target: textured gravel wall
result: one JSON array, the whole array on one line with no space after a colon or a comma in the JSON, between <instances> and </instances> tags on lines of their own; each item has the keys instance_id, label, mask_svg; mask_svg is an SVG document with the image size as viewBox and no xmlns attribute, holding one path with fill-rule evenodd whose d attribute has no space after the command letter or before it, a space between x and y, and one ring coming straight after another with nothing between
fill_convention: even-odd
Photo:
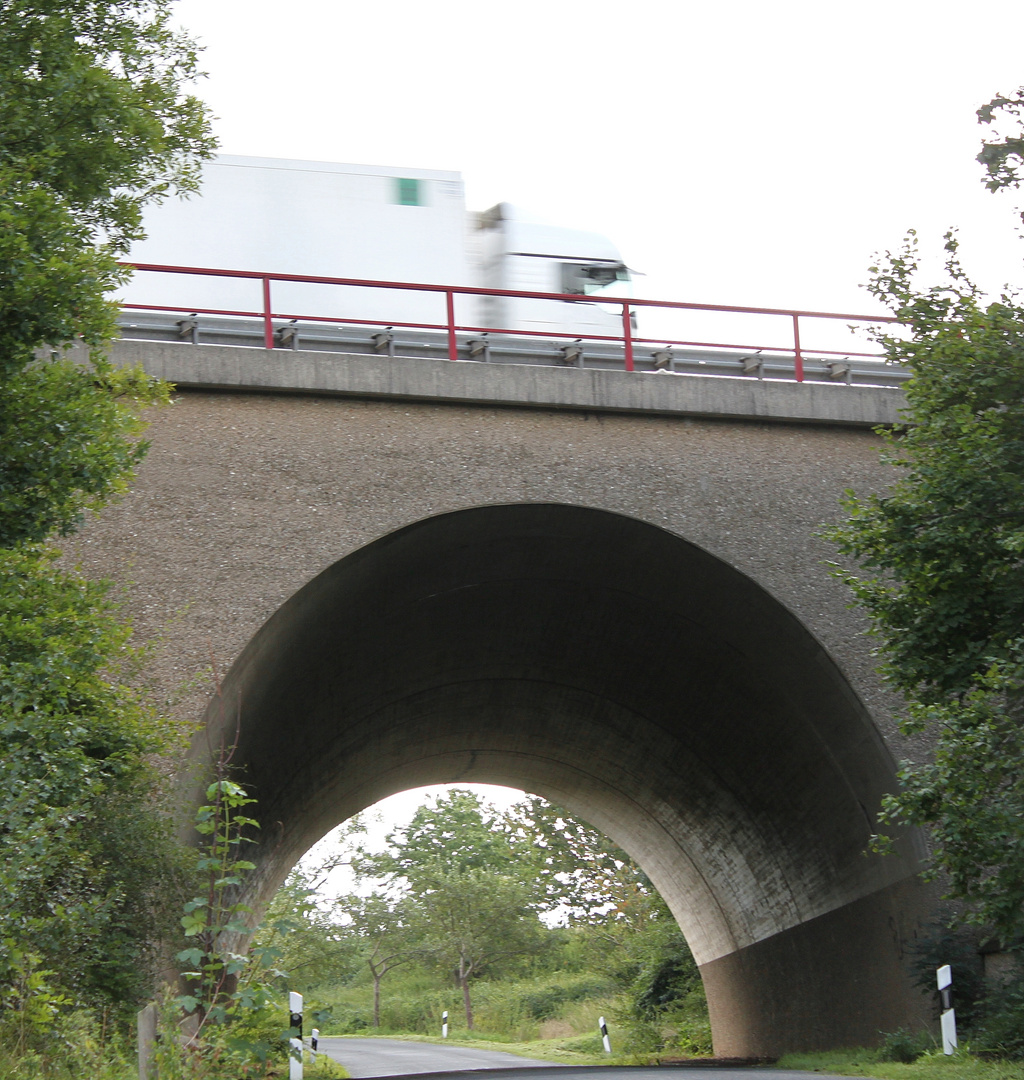
<instances>
[{"instance_id":1,"label":"textured gravel wall","mask_svg":"<svg viewBox=\"0 0 1024 1080\"><path fill-rule=\"evenodd\" d=\"M523 776L609 830L650 869L702 961L718 1052L743 1056L869 1042L885 1024L916 1024L922 1001L905 976L901 950L927 900L913 876L913 861L880 864L862 857L872 811L891 773L881 751L820 656L759 596L678 544L637 538L648 530L602 516L547 510L469 515L477 524L431 523L360 555L290 604L239 668L225 726L237 699L248 719L237 747L268 816L257 850L256 890L270 895L301 850L344 815L429 772L442 758L449 775ZM617 512L672 531L748 575L793 612L830 652L874 716L895 757L908 756L877 678L862 620L824 564L833 554L815 532L838 515L842 490L879 491L889 477L878 459L878 438L864 429L273 394L188 392L152 417L152 448L132 492L66 546L89 573L119 580L141 638L155 641L151 671L160 693L184 722L199 720L210 696L209 664L225 672L263 623L314 576L382 535L438 514L490 504L561 503ZM586 522L567 532L506 523L546 515ZM597 569L575 581L582 536L592 538ZM641 574L618 556L630 544L651 554ZM664 601L662 652L653 596ZM541 535L551 576L536 569ZM457 574L447 570L455 549L463 551ZM497 568L493 551L513 554Z\"/></svg>"},{"instance_id":2,"label":"textured gravel wall","mask_svg":"<svg viewBox=\"0 0 1024 1080\"><path fill-rule=\"evenodd\" d=\"M750 575L799 616L842 665L898 753L903 751L890 723L890 703L878 685L860 615L847 609L848 595L822 565L833 553L814 531L837 514L842 489L878 490L888 477L877 459L878 437L857 429L308 397L188 392L150 416L151 451L130 494L65 546L90 574L112 577L122 584L141 639L157 641L151 674L184 720L200 716L209 685L182 689L212 662L225 671L251 636L282 602L323 568L382 534L433 514L490 503L552 501L609 509L662 526L701 546Z\"/></svg>"}]
</instances>

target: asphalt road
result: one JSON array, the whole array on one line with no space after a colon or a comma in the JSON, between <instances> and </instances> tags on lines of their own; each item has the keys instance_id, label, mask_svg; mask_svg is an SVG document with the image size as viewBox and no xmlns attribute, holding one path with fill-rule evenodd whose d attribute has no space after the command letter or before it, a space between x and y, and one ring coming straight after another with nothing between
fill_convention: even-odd
<instances>
[{"instance_id":1,"label":"asphalt road","mask_svg":"<svg viewBox=\"0 0 1024 1080\"><path fill-rule=\"evenodd\" d=\"M756 1074L767 1080L842 1080L822 1074L773 1069L687 1066L681 1067L563 1066L500 1052L460 1047L374 1038L333 1037L319 1039L319 1049L347 1068L353 1078L407 1076L431 1072L431 1080L518 1080L603 1080L750 1080ZM481 1070L490 1070L485 1078L480 1075Z\"/></svg>"},{"instance_id":2,"label":"asphalt road","mask_svg":"<svg viewBox=\"0 0 1024 1080\"><path fill-rule=\"evenodd\" d=\"M471 1070L545 1067L558 1070L552 1063L523 1058L513 1054L469 1048L375 1038L328 1037L319 1039L319 1048L334 1060L345 1066L353 1078L405 1075L422 1073L459 1072Z\"/></svg>"}]
</instances>

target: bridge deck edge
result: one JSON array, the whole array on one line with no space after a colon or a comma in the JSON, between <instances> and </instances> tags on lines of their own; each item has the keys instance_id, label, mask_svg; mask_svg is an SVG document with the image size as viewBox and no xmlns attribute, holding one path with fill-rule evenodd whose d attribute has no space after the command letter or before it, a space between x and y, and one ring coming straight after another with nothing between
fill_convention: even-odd
<instances>
[{"instance_id":1,"label":"bridge deck edge","mask_svg":"<svg viewBox=\"0 0 1024 1080\"><path fill-rule=\"evenodd\" d=\"M477 362L249 348L233 346L121 340L114 343L110 358L118 365L141 362L147 372L186 389L337 396L565 410L866 427L897 424L905 395L894 388L786 382L714 376L668 375L508 364L490 365Z\"/></svg>"}]
</instances>

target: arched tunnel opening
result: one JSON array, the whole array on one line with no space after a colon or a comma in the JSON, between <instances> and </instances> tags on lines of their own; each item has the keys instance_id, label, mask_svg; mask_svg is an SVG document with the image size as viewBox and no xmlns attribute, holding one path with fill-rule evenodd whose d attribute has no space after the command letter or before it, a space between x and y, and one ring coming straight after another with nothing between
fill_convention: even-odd
<instances>
[{"instance_id":1,"label":"arched tunnel opening","mask_svg":"<svg viewBox=\"0 0 1024 1080\"><path fill-rule=\"evenodd\" d=\"M265 904L303 853L337 824L392 793L427 784L477 782L520 788L558 803L607 834L643 868L674 914L702 971L717 1054L772 1057L786 1051L872 1043L882 1031L923 1022L923 1002L909 979L905 950L928 906L917 876L921 842L913 834L900 839L893 856L866 855L880 799L896 785L893 761L871 718L835 662L793 614L746 575L673 533L623 515L557 503L483 506L426 519L375 541L329 567L288 600L253 638L230 671L192 752L200 762L212 744L236 742L234 762L257 799L262 834L254 847L253 906Z\"/></svg>"}]
</instances>

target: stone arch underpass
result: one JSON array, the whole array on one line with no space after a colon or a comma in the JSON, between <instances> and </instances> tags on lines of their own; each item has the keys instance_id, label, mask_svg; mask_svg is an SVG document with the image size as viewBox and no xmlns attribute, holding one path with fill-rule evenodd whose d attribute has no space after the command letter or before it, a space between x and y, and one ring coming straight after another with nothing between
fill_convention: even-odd
<instances>
[{"instance_id":1,"label":"stone arch underpass","mask_svg":"<svg viewBox=\"0 0 1024 1080\"><path fill-rule=\"evenodd\" d=\"M606 832L640 862L675 913L700 965L708 995L717 1054L750 1056L870 1042L882 1031L922 1021L922 997L908 982L904 951L927 901L916 875L922 850L916 837L902 839L894 856L867 856L865 850L880 797L894 785L894 761L866 709L826 650L786 607L740 571L669 531L620 514L549 502L468 508L421 520L355 550L323 571L286 601L250 641L231 669L194 752L238 731L237 757L258 797L263 833L255 852L257 905L270 897L296 860L333 826L389 794L424 784L476 781L519 787L561 803Z\"/></svg>"}]
</instances>

